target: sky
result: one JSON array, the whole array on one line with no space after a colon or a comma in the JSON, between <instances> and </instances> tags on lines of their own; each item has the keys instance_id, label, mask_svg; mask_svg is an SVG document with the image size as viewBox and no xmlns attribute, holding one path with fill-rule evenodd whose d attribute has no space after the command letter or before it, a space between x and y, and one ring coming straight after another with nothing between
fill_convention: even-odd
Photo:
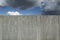
<instances>
[{"instance_id":1,"label":"sky","mask_svg":"<svg viewBox=\"0 0 60 40\"><path fill-rule=\"evenodd\" d=\"M11 7L0 7L0 15L41 15L42 11L41 11L40 7L34 7L30 9L23 10L19 9L15 9Z\"/></svg>"},{"instance_id":2,"label":"sky","mask_svg":"<svg viewBox=\"0 0 60 40\"><path fill-rule=\"evenodd\" d=\"M56 0L53 1L53 0L48 1L48 0L0 0L0 15L41 15L41 14L43 15L43 14L57 14L57 13L54 13L54 11L58 10L59 11L60 6L57 6ZM41 8L44 10L44 12L41 11ZM16 8L18 8L17 10ZM59 15L60 13L58 13ZM33 7L33 8L30 8ZM40 7L42 7L40 8ZM42 13L44 13L42 14ZM8 7L7 6L8 6ZM12 8L13 7L13 8ZM15 8L15 9L14 9ZM56 10L55 9L56 9Z\"/></svg>"}]
</instances>

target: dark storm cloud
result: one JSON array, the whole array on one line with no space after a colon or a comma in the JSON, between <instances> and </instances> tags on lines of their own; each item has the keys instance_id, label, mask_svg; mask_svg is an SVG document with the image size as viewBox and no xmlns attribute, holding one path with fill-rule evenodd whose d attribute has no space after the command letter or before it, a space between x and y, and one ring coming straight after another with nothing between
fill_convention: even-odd
<instances>
[{"instance_id":1,"label":"dark storm cloud","mask_svg":"<svg viewBox=\"0 0 60 40\"><path fill-rule=\"evenodd\" d=\"M52 11L57 10L59 10L60 12L60 0L59 1L55 0L49 0L51 1L47 0L0 0L0 6L10 6L14 8L24 9L22 10L29 8L36 6L40 6L41 9L43 9L43 11L49 11L54 10ZM42 4L41 5L41 3L42 3ZM43 6L43 4L44 4L44 5Z\"/></svg>"},{"instance_id":2,"label":"dark storm cloud","mask_svg":"<svg viewBox=\"0 0 60 40\"><path fill-rule=\"evenodd\" d=\"M8 5L14 7L15 8L26 9L34 6L35 4L35 2L34 1L22 0L7 0Z\"/></svg>"},{"instance_id":3,"label":"dark storm cloud","mask_svg":"<svg viewBox=\"0 0 60 40\"><path fill-rule=\"evenodd\" d=\"M30 0L32 1L28 0L0 0L0 6L3 6L1 7L6 6L10 6L15 8L26 9L34 6L35 5L35 1Z\"/></svg>"}]
</instances>

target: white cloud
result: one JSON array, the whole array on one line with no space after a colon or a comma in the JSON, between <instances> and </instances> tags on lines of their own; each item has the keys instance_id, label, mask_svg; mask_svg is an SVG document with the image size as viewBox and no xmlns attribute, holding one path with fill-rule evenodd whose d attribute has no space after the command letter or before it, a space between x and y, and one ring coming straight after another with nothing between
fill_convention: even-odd
<instances>
[{"instance_id":1,"label":"white cloud","mask_svg":"<svg viewBox=\"0 0 60 40\"><path fill-rule=\"evenodd\" d=\"M8 5L6 1L7 0L0 0L0 6L4 6L3 7Z\"/></svg>"},{"instance_id":2,"label":"white cloud","mask_svg":"<svg viewBox=\"0 0 60 40\"><path fill-rule=\"evenodd\" d=\"M23 15L21 14L20 13L16 11L17 12L12 12L10 11L9 10L8 15Z\"/></svg>"}]
</instances>

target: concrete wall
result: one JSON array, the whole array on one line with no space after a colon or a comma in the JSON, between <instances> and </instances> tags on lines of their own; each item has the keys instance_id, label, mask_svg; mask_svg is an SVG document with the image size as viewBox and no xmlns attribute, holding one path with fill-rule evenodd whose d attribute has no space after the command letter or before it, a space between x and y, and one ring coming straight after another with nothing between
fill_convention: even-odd
<instances>
[{"instance_id":1,"label":"concrete wall","mask_svg":"<svg viewBox=\"0 0 60 40\"><path fill-rule=\"evenodd\" d=\"M0 40L60 40L60 16L0 16Z\"/></svg>"}]
</instances>

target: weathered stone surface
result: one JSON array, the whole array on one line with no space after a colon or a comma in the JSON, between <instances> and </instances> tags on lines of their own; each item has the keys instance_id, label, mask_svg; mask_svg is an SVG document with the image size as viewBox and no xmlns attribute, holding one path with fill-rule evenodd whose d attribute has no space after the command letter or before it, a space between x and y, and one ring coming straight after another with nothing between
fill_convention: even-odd
<instances>
[{"instance_id":1,"label":"weathered stone surface","mask_svg":"<svg viewBox=\"0 0 60 40\"><path fill-rule=\"evenodd\" d=\"M60 16L0 16L0 40L60 40L59 36L60 38L60 26L59 28L60 24Z\"/></svg>"}]
</instances>

